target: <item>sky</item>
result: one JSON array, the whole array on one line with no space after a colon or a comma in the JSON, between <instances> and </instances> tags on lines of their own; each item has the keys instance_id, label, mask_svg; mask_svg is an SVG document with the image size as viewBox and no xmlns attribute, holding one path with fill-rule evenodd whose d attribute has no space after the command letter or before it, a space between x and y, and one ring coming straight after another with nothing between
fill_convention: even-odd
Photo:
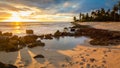
<instances>
[{"instance_id":1,"label":"sky","mask_svg":"<svg viewBox=\"0 0 120 68\"><path fill-rule=\"evenodd\" d=\"M17 22L22 21L33 21L48 22L52 22L67 21L71 21L74 15L75 16L79 15L80 12L87 13L85 12L90 12L90 11L102 8L109 9L109 8L111 9L114 4L116 4L117 1L120 1L118 0L0 0L0 21L19 21Z\"/></svg>"}]
</instances>

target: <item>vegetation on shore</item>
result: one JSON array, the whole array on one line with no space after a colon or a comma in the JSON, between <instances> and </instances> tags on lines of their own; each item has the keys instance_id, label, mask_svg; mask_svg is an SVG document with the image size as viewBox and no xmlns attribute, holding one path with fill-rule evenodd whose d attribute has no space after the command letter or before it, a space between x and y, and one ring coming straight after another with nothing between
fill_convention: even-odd
<instances>
[{"instance_id":1,"label":"vegetation on shore","mask_svg":"<svg viewBox=\"0 0 120 68\"><path fill-rule=\"evenodd\" d=\"M120 0L118 3L114 5L112 9L105 10L104 8L98 9L99 10L94 10L89 13L83 14L85 13L80 13L79 15L79 19L78 19L74 16L73 18L74 22L90 22L90 21L94 22L98 21L96 22L100 21L98 22L112 21L119 22L120 20Z\"/></svg>"}]
</instances>

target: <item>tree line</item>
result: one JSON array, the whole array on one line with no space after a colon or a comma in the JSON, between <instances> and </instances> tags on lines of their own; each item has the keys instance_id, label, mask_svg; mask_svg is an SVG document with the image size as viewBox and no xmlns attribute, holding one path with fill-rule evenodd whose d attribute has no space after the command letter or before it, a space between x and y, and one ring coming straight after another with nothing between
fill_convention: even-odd
<instances>
[{"instance_id":1,"label":"tree line","mask_svg":"<svg viewBox=\"0 0 120 68\"><path fill-rule=\"evenodd\" d=\"M79 19L77 19L74 15L73 19L75 22L77 21L84 22L90 21L88 22L93 21L101 21L99 22L106 21L112 21L119 22L120 20L120 0L117 4L116 3L110 11L110 9L106 10L103 8L96 10L93 11L89 13L84 14L82 13L79 14Z\"/></svg>"}]
</instances>

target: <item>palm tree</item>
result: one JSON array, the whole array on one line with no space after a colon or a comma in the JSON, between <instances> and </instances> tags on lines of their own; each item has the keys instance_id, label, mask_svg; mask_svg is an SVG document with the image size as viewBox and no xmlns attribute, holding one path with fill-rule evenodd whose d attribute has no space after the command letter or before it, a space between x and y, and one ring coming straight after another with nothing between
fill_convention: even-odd
<instances>
[{"instance_id":1,"label":"palm tree","mask_svg":"<svg viewBox=\"0 0 120 68\"><path fill-rule=\"evenodd\" d=\"M82 17L82 16L81 12L79 16L79 21L81 21Z\"/></svg>"},{"instance_id":2,"label":"palm tree","mask_svg":"<svg viewBox=\"0 0 120 68\"><path fill-rule=\"evenodd\" d=\"M77 19L74 15L73 19L75 23L77 20Z\"/></svg>"},{"instance_id":3,"label":"palm tree","mask_svg":"<svg viewBox=\"0 0 120 68\"><path fill-rule=\"evenodd\" d=\"M120 22L120 0L118 3L118 10L119 20Z\"/></svg>"}]
</instances>

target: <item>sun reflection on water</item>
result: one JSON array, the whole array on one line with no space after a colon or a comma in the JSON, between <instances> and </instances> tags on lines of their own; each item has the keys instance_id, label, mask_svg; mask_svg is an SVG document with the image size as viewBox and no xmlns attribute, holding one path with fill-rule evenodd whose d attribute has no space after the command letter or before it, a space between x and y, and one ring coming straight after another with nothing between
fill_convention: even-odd
<instances>
[{"instance_id":1,"label":"sun reflection on water","mask_svg":"<svg viewBox=\"0 0 120 68\"><path fill-rule=\"evenodd\" d=\"M11 23L11 24L13 28L13 31L12 32L16 34L21 34L23 32L22 27L23 27L23 23L19 22L15 22Z\"/></svg>"}]
</instances>

